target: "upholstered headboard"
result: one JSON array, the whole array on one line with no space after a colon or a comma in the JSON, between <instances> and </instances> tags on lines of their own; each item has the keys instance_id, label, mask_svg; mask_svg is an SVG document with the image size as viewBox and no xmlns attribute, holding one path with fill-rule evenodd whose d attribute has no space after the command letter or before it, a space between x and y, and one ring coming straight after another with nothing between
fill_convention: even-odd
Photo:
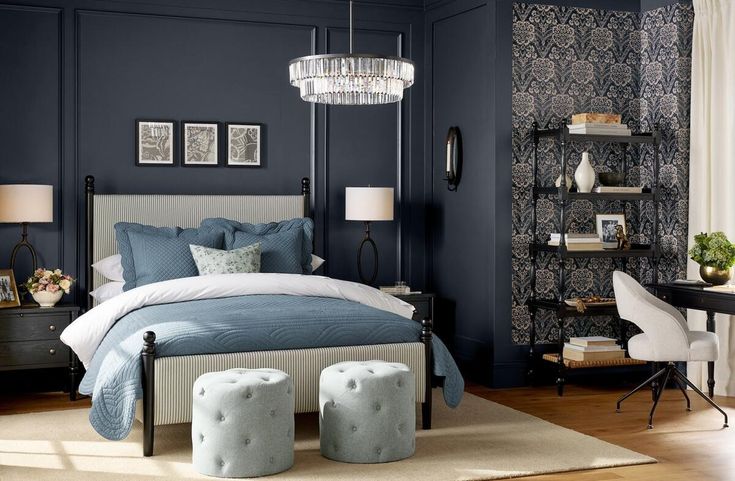
<instances>
[{"instance_id":1,"label":"upholstered headboard","mask_svg":"<svg viewBox=\"0 0 735 481\"><path fill-rule=\"evenodd\" d=\"M259 223L279 221L310 216L310 182L307 177L301 180L301 193L297 195L188 195L140 194L95 194L94 177L88 176L85 180L86 210L86 240L87 304L90 309L94 302L88 293L105 283L105 279L91 269L91 264L117 252L114 225L118 222L133 222L150 225L170 227L198 227L203 219L213 217L222 217L242 222Z\"/></svg>"}]
</instances>

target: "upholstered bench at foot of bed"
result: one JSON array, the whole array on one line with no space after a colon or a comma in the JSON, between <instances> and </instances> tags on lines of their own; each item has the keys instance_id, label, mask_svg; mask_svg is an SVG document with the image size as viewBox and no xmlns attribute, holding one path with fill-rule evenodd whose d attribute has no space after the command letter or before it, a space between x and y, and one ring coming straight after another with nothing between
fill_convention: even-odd
<instances>
[{"instance_id":1,"label":"upholstered bench at foot of bed","mask_svg":"<svg viewBox=\"0 0 735 481\"><path fill-rule=\"evenodd\" d=\"M257 477L285 471L294 464L294 403L293 384L291 378L282 371L271 369L231 369L226 371L206 373L197 379L193 387L192 440L193 453L192 460L195 469L202 474L219 477Z\"/></svg>"},{"instance_id":2,"label":"upholstered bench at foot of bed","mask_svg":"<svg viewBox=\"0 0 735 481\"><path fill-rule=\"evenodd\" d=\"M352 463L380 463L400 460L412 456L415 450L415 376L405 364L380 361L362 362L344 362L333 365L323 370L320 379L320 447L322 455L333 460Z\"/></svg>"}]
</instances>

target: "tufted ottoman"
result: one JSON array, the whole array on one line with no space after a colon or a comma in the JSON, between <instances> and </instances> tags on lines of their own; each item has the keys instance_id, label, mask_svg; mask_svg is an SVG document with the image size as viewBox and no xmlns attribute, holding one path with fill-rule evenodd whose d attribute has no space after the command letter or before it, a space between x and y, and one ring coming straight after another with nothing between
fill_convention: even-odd
<instances>
[{"instance_id":1,"label":"tufted ottoman","mask_svg":"<svg viewBox=\"0 0 735 481\"><path fill-rule=\"evenodd\" d=\"M412 456L415 450L415 376L405 364L380 361L344 362L324 368L320 378L320 446L322 455L333 460L352 463L381 463L399 460Z\"/></svg>"},{"instance_id":2,"label":"tufted ottoman","mask_svg":"<svg viewBox=\"0 0 735 481\"><path fill-rule=\"evenodd\" d=\"M231 369L226 371L206 373L196 380L193 387L193 403L192 426L193 465L198 472L211 476L224 477L252 477L273 474L289 469L293 465L294 453L294 397L292 380L285 372L271 369Z\"/></svg>"}]
</instances>

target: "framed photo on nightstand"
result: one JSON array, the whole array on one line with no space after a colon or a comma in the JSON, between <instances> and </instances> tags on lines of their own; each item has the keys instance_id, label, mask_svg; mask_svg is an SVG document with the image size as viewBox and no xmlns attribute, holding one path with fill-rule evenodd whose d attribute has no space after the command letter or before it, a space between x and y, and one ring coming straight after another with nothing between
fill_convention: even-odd
<instances>
[{"instance_id":1,"label":"framed photo on nightstand","mask_svg":"<svg viewBox=\"0 0 735 481\"><path fill-rule=\"evenodd\" d=\"M21 303L14 277L13 271L10 269L0 270L0 308L4 308L19 307Z\"/></svg>"}]
</instances>

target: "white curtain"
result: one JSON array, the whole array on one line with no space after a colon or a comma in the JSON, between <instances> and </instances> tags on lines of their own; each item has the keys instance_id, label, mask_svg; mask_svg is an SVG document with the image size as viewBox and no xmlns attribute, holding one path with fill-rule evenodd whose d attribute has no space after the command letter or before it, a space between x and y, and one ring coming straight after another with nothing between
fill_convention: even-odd
<instances>
[{"instance_id":1,"label":"white curtain","mask_svg":"<svg viewBox=\"0 0 735 481\"><path fill-rule=\"evenodd\" d=\"M691 98L689 221L689 248L695 234L703 232L723 231L731 241L735 239L735 0L693 0L695 13L693 34ZM716 328L720 344L720 356L715 368L716 395L735 395L735 317L718 315L716 319ZM696 384L705 389L707 378L707 363L688 363L688 376ZM689 311L688 316L691 329L704 329L706 325L706 315L697 311ZM698 265L689 259L688 278L698 278Z\"/></svg>"}]
</instances>

